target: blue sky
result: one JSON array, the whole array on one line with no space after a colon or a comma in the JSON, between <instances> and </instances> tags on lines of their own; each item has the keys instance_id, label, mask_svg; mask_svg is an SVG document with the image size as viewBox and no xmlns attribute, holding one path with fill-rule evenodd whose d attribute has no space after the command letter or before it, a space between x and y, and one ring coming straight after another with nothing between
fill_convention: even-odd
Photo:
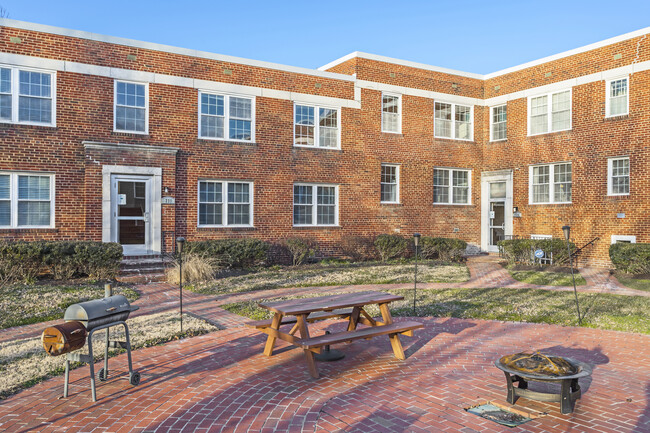
<instances>
[{"instance_id":1,"label":"blue sky","mask_svg":"<svg viewBox=\"0 0 650 433\"><path fill-rule=\"evenodd\" d=\"M315 68L353 51L362 51L476 73L488 73L650 26L650 0L636 1L538 1L475 1L471 0L421 1L394 0L354 1L240 1L172 1L118 0L104 1L0 0L10 18L99 33L309 68Z\"/></svg>"}]
</instances>

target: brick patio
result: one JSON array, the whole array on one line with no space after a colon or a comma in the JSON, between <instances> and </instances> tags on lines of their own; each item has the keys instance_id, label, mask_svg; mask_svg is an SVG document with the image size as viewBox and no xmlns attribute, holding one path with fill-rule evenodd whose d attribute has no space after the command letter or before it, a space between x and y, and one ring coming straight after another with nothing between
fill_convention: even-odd
<instances>
[{"instance_id":1,"label":"brick patio","mask_svg":"<svg viewBox=\"0 0 650 433\"><path fill-rule=\"evenodd\" d=\"M112 378L98 385L98 403L91 403L87 366L71 373L71 396L62 400L63 377L48 380L0 403L0 431L89 432L195 432L358 431L371 432L504 431L557 432L650 432L650 336L637 334L537 324L438 318L419 318L426 326L412 338L402 337L408 360L395 360L387 337L338 346L347 356L336 363L319 363L321 379L311 379L301 352L280 342L275 356L268 358L261 355L265 336L240 325L244 319L218 308L216 304L252 295L236 295L219 298L187 294L187 309L227 328L215 333L134 352L135 367L142 373L142 383L132 388L125 379L126 356L111 359ZM592 378L580 380L584 392L572 415L560 415L558 405L519 399L517 406L549 413L545 416L511 430L465 412L464 408L490 400L505 401L505 378L492 362L504 353L539 349L587 362L595 366ZM175 306L176 290L164 284L143 285L144 294L138 304L157 304L143 311L148 313ZM0 340L26 336L44 328L42 324L8 330L0 334ZM320 330L341 328L342 322L327 321L317 325ZM472 270L473 278L504 278L503 274L478 276ZM322 289L304 288L293 292L317 292ZM281 294L288 289L280 289L263 295Z\"/></svg>"}]
</instances>

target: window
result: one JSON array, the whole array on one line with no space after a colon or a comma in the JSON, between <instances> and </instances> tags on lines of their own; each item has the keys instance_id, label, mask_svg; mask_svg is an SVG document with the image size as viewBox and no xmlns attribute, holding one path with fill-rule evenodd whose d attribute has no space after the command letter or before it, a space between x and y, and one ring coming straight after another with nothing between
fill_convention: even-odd
<instances>
[{"instance_id":1,"label":"window","mask_svg":"<svg viewBox=\"0 0 650 433\"><path fill-rule=\"evenodd\" d=\"M611 244L620 243L636 243L636 236L632 235L612 235L611 238Z\"/></svg>"},{"instance_id":2,"label":"window","mask_svg":"<svg viewBox=\"0 0 650 433\"><path fill-rule=\"evenodd\" d=\"M507 139L507 105L501 105L503 106L492 107L491 110L490 124L491 128L491 141L498 141Z\"/></svg>"},{"instance_id":3,"label":"window","mask_svg":"<svg viewBox=\"0 0 650 433\"><path fill-rule=\"evenodd\" d=\"M199 92L199 104L200 108L199 123L199 138L208 139L251 142L254 140L254 118L255 106L253 98L228 95L222 95L203 92Z\"/></svg>"},{"instance_id":4,"label":"window","mask_svg":"<svg viewBox=\"0 0 650 433\"><path fill-rule=\"evenodd\" d=\"M46 175L27 173L0 173L0 228L46 228L53 227L54 221L53 215L54 179L53 175Z\"/></svg>"},{"instance_id":5,"label":"window","mask_svg":"<svg viewBox=\"0 0 650 433\"><path fill-rule=\"evenodd\" d=\"M606 115L608 117L619 116L628 114L629 109L628 100L628 78L622 78L614 80L607 81Z\"/></svg>"},{"instance_id":6,"label":"window","mask_svg":"<svg viewBox=\"0 0 650 433\"><path fill-rule=\"evenodd\" d=\"M124 132L144 134L148 134L148 85L139 83L116 81L115 86L114 130L118 132Z\"/></svg>"},{"instance_id":7,"label":"window","mask_svg":"<svg viewBox=\"0 0 650 433\"><path fill-rule=\"evenodd\" d=\"M449 103L435 102L434 107L434 136L440 138L448 138L462 140L472 140L472 118L472 106L466 106Z\"/></svg>"},{"instance_id":8,"label":"window","mask_svg":"<svg viewBox=\"0 0 650 433\"><path fill-rule=\"evenodd\" d=\"M227 181L207 181L199 181L199 198L198 223L199 227L224 226L229 226L252 227L252 196L253 184L249 182Z\"/></svg>"},{"instance_id":9,"label":"window","mask_svg":"<svg viewBox=\"0 0 650 433\"><path fill-rule=\"evenodd\" d=\"M531 204L556 203L571 203L572 199L572 167L571 163L561 163L557 164L532 166L529 167L529 195Z\"/></svg>"},{"instance_id":10,"label":"window","mask_svg":"<svg viewBox=\"0 0 650 433\"><path fill-rule=\"evenodd\" d=\"M608 195L616 196L617 195L629 195L630 191L630 174L629 157L608 158Z\"/></svg>"},{"instance_id":11,"label":"window","mask_svg":"<svg viewBox=\"0 0 650 433\"><path fill-rule=\"evenodd\" d=\"M382 94L382 132L401 133L401 95Z\"/></svg>"},{"instance_id":12,"label":"window","mask_svg":"<svg viewBox=\"0 0 650 433\"><path fill-rule=\"evenodd\" d=\"M294 129L294 146L301 146L318 147L329 148L340 148L339 143L339 110L334 108L329 108L295 104Z\"/></svg>"},{"instance_id":13,"label":"window","mask_svg":"<svg viewBox=\"0 0 650 433\"><path fill-rule=\"evenodd\" d=\"M381 197L380 201L383 203L399 203L399 165L381 164Z\"/></svg>"},{"instance_id":14,"label":"window","mask_svg":"<svg viewBox=\"0 0 650 433\"><path fill-rule=\"evenodd\" d=\"M51 72L43 72L6 67L0 67L0 122L4 122L36 125L55 126L55 74Z\"/></svg>"},{"instance_id":15,"label":"window","mask_svg":"<svg viewBox=\"0 0 650 433\"><path fill-rule=\"evenodd\" d=\"M471 171L460 169L434 168L434 204L471 204L470 198L471 184Z\"/></svg>"},{"instance_id":16,"label":"window","mask_svg":"<svg viewBox=\"0 0 650 433\"><path fill-rule=\"evenodd\" d=\"M535 135L572 129L571 128L571 90L564 91L537 96L529 98L529 116L528 123L529 135Z\"/></svg>"},{"instance_id":17,"label":"window","mask_svg":"<svg viewBox=\"0 0 650 433\"><path fill-rule=\"evenodd\" d=\"M338 225L338 186L332 185L294 184L294 201L293 226L333 226Z\"/></svg>"}]
</instances>

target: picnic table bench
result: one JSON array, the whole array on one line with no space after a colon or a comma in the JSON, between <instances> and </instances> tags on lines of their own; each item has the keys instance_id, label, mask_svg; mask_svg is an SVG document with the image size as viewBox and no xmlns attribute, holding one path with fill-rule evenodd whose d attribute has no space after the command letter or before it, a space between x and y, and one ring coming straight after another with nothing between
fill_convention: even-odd
<instances>
[{"instance_id":1,"label":"picnic table bench","mask_svg":"<svg viewBox=\"0 0 650 433\"><path fill-rule=\"evenodd\" d=\"M322 346L364 339L369 339L376 336L388 335L395 356L402 361L406 358L398 335L413 336L413 330L424 327L421 323L413 321L393 322L388 306L392 301L402 300L404 297L381 292L368 291L355 293L260 303L259 306L274 313L273 319L249 322L245 324L269 335L263 353L271 357L276 339L280 339L303 349L311 377L319 378L313 355L321 352ZM315 322L333 318L348 319L348 325L345 331L313 337L310 336L308 325ZM382 316L381 321L374 318L364 309L366 305L378 305ZM292 324L293 326L289 332L280 332L280 325ZM358 328L359 323L368 327ZM294 335L299 332L300 338Z\"/></svg>"}]
</instances>

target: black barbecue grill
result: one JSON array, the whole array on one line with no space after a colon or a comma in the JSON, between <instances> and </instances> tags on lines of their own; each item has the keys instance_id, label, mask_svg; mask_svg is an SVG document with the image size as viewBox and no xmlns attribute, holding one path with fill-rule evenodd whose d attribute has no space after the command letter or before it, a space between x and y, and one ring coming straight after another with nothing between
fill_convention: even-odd
<instances>
[{"instance_id":1,"label":"black barbecue grill","mask_svg":"<svg viewBox=\"0 0 650 433\"><path fill-rule=\"evenodd\" d=\"M73 339L73 336L67 335L65 327L61 325L46 329L43 334L43 343L49 353L55 355L66 353L65 372L64 397L68 397L69 373L70 361L89 363L91 384L92 399L96 402L96 394L92 337L95 332L106 329L106 343L104 361L104 366L98 373L99 381L105 381L108 377L108 348L122 348L127 350L129 373L129 382L133 385L138 385L140 381L140 374L133 371L132 364L130 339L128 327L126 321L131 312L135 311L139 307L132 307L126 297L122 295L112 295L112 289L107 285L105 298L93 300L72 305L67 308L64 315L65 322L73 322L81 324L87 332L88 355L73 352L80 345L63 344ZM110 339L110 332L109 327L123 325L125 333L125 341L115 341ZM51 350L53 344L61 350ZM57 342L51 341L55 339L64 340Z\"/></svg>"}]
</instances>

